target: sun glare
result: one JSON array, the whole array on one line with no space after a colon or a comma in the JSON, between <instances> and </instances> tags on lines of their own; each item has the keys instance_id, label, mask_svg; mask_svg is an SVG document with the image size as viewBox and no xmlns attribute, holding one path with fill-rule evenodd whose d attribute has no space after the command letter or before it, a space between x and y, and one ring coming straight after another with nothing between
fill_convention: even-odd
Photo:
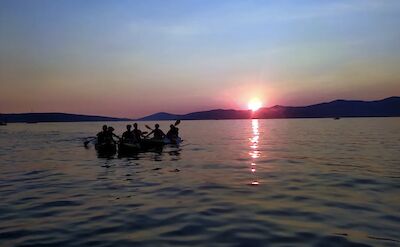
<instances>
[{"instance_id":1,"label":"sun glare","mask_svg":"<svg viewBox=\"0 0 400 247\"><path fill-rule=\"evenodd\" d=\"M262 105L262 104L260 100L256 99L252 99L248 104L248 109L253 110L251 111L256 111L263 106Z\"/></svg>"}]
</instances>

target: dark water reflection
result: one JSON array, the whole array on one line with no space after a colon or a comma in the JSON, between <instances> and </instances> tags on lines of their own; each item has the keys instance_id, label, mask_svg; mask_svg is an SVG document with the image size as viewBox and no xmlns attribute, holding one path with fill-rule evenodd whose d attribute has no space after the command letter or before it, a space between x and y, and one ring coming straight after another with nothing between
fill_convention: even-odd
<instances>
[{"instance_id":1,"label":"dark water reflection","mask_svg":"<svg viewBox=\"0 0 400 247\"><path fill-rule=\"evenodd\" d=\"M185 140L181 147L167 147L160 152L139 153L130 157L98 158L93 148L86 149L82 146L83 138L96 132L103 123L72 123L27 125L23 124L11 124L0 128L0 156L2 171L0 175L0 246L259 246L276 245L289 246L400 246L400 198L400 155L400 118L385 119L291 120L186 121L179 128ZM112 123L116 130L123 131L125 123ZM169 122L163 122L160 127L167 128Z\"/></svg>"}]
</instances>

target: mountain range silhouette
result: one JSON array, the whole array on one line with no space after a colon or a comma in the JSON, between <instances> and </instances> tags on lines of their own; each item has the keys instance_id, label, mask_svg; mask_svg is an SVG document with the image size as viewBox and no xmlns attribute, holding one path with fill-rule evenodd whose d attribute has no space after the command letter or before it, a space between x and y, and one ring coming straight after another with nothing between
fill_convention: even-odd
<instances>
[{"instance_id":1,"label":"mountain range silhouette","mask_svg":"<svg viewBox=\"0 0 400 247\"><path fill-rule=\"evenodd\" d=\"M349 100L337 100L330 102L317 104L306 106L282 106L278 105L266 108L261 108L254 112L250 110L217 109L213 110L194 112L186 114L174 114L163 112L156 113L136 120L140 121L171 120L201 120L224 119L248 119L252 118L267 119L294 118L332 118L355 117L400 117L400 97L394 96L385 99L373 101ZM16 122L36 123L37 122L72 122L95 121L100 121L104 122L111 121L130 121L135 119L125 118L121 118L75 114L63 113L13 113L9 114L0 114L0 121L9 123Z\"/></svg>"},{"instance_id":2,"label":"mountain range silhouette","mask_svg":"<svg viewBox=\"0 0 400 247\"><path fill-rule=\"evenodd\" d=\"M226 119L241 119L258 118L263 119L286 118L327 118L350 117L396 117L400 116L400 97L390 97L382 100L372 101L348 100L337 100L330 102L317 104L306 106L282 106L278 105L267 108L261 108L253 113L251 110L235 110L231 109L227 110L221 109L206 111L195 112L181 115L162 112L147 116L138 120L173 120L177 119L186 120Z\"/></svg>"}]
</instances>

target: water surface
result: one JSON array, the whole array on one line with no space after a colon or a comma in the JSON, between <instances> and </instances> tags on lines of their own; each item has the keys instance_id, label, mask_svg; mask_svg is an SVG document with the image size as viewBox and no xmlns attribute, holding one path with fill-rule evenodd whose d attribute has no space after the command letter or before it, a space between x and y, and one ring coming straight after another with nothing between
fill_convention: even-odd
<instances>
[{"instance_id":1,"label":"water surface","mask_svg":"<svg viewBox=\"0 0 400 247\"><path fill-rule=\"evenodd\" d=\"M329 119L196 121L183 121L179 126L184 142L180 147L166 147L161 153L149 152L123 158L98 158L93 147L85 149L82 144L85 137L94 135L103 123L62 123L12 124L0 127L0 158L2 171L0 175L0 246L234 246L369 246L400 246L400 118L364 118L334 120ZM127 122L111 123L120 135ZM161 127L166 129L170 122L161 122ZM139 122L141 126L155 123Z\"/></svg>"}]
</instances>

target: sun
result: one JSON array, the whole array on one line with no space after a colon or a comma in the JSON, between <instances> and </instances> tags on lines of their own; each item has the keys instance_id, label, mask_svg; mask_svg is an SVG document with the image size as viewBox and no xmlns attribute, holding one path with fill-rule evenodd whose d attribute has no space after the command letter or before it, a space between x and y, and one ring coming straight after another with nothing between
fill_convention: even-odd
<instances>
[{"instance_id":1,"label":"sun","mask_svg":"<svg viewBox=\"0 0 400 247\"><path fill-rule=\"evenodd\" d=\"M248 109L254 111L256 111L262 107L262 104L260 100L258 99L251 99L253 100L249 101L248 105Z\"/></svg>"}]
</instances>

